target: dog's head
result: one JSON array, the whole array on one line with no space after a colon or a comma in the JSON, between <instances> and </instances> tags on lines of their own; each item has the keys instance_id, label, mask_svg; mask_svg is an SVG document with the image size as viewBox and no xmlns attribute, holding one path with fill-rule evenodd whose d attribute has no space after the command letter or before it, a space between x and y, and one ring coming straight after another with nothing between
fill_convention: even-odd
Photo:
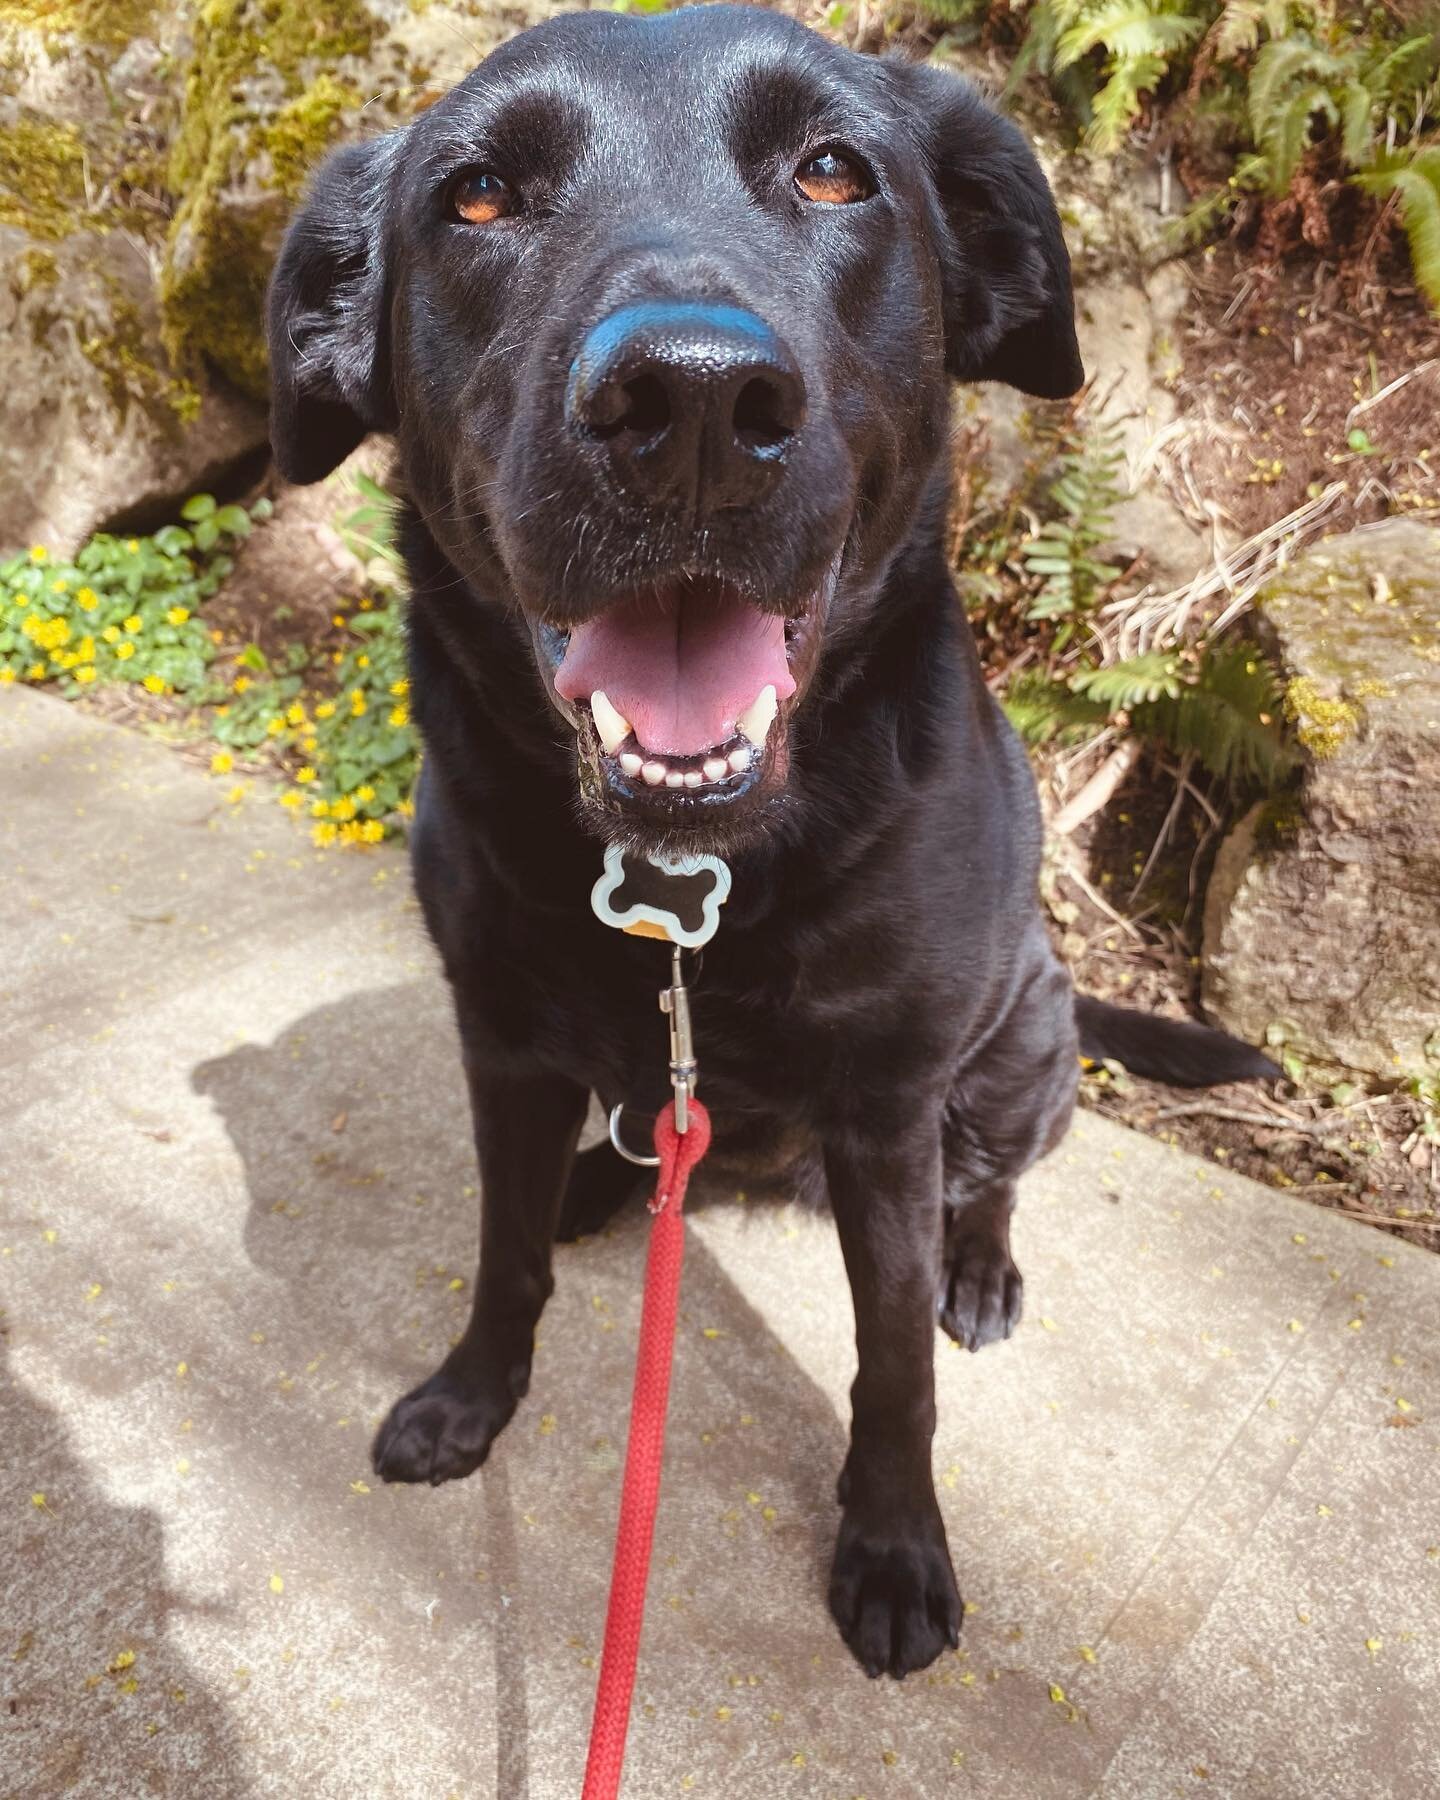
<instances>
[{"instance_id":1,"label":"dog's head","mask_svg":"<svg viewBox=\"0 0 1440 1800\"><path fill-rule=\"evenodd\" d=\"M1050 191L1023 137L958 80L931 68L854 55L782 16L747 7L709 6L646 19L599 12L561 17L512 39L437 105L402 130L338 153L324 165L288 238L271 288L272 436L281 471L297 482L322 478L371 430L396 434L409 497L468 591L455 605L506 605L528 632L546 692L578 736L582 794L610 836L734 843L786 789L790 730L823 656L862 640L886 571L932 487L947 439L948 379L1007 382L1037 396L1069 395L1081 382L1068 261Z\"/></svg>"}]
</instances>

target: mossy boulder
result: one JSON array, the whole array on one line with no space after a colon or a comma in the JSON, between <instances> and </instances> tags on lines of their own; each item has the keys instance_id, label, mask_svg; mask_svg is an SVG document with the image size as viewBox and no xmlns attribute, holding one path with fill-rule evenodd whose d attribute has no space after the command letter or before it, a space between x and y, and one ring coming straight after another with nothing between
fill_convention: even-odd
<instances>
[{"instance_id":1,"label":"mossy boulder","mask_svg":"<svg viewBox=\"0 0 1440 1800\"><path fill-rule=\"evenodd\" d=\"M401 123L460 79L495 45L537 19L571 8L541 3L497 5L468 0L204 0L195 10L166 169L166 186L176 202L159 285L166 347L179 368L214 368L242 392L263 399L267 375L261 320L265 287L283 230L310 173L328 149L347 138Z\"/></svg>"},{"instance_id":2,"label":"mossy boulder","mask_svg":"<svg viewBox=\"0 0 1440 1800\"><path fill-rule=\"evenodd\" d=\"M266 441L263 408L176 367L163 345L154 276L169 222L158 154L169 110L167 36L175 16L140 4L14 5L0 9L0 338L5 344L5 380L0 386L0 553L40 540L61 551L72 549L103 522L158 513L224 473Z\"/></svg>"},{"instance_id":3,"label":"mossy boulder","mask_svg":"<svg viewBox=\"0 0 1440 1800\"><path fill-rule=\"evenodd\" d=\"M1323 543L1274 580L1259 601L1259 614L1287 676L1285 708L1307 757L1300 791L1280 822L1256 810L1223 846L1207 899L1203 993L1206 1006L1223 1025L1250 1041L1268 1040L1321 1071L1353 1071L1381 1081L1433 1075L1440 1022L1440 529L1414 520L1396 520Z\"/></svg>"}]
</instances>

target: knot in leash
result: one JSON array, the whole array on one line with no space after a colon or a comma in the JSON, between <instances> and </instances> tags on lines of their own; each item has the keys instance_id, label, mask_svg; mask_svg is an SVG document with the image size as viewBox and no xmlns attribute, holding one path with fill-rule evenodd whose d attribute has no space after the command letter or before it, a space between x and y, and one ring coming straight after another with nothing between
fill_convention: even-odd
<instances>
[{"instance_id":1,"label":"knot in leash","mask_svg":"<svg viewBox=\"0 0 1440 1800\"><path fill-rule=\"evenodd\" d=\"M682 1205L690 1173L708 1151L711 1132L709 1116L702 1104L692 1096L688 1104L689 1115L686 1129L682 1134L677 1128L673 1108L662 1110L657 1116L654 1129L654 1144L660 1160L656 1191L648 1203L651 1214L658 1216L673 1202L677 1212Z\"/></svg>"}]
</instances>

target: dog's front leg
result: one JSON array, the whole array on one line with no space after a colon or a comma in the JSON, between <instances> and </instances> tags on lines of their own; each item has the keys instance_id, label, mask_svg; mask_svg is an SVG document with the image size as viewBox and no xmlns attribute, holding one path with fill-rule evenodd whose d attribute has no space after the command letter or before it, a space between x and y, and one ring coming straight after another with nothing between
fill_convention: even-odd
<instances>
[{"instance_id":1,"label":"dog's front leg","mask_svg":"<svg viewBox=\"0 0 1440 1800\"><path fill-rule=\"evenodd\" d=\"M854 1134L826 1143L826 1176L853 1295L858 1355L850 1449L840 1481L842 1517L829 1590L830 1606L846 1642L868 1674L902 1675L927 1666L945 1647L957 1644L962 1608L933 1484L930 1449L934 1430L934 1306L941 1234L942 1176L939 1119L929 1117L887 1144Z\"/></svg>"},{"instance_id":2,"label":"dog's front leg","mask_svg":"<svg viewBox=\"0 0 1440 1800\"><path fill-rule=\"evenodd\" d=\"M397 1402L378 1432L373 1449L374 1469L387 1481L438 1483L468 1475L480 1466L529 1385L535 1327L552 1290L551 1250L560 1204L589 1100L584 1087L554 1075L500 1076L467 1058L467 1072L482 1185L480 1260L471 1315L463 1337L429 1379Z\"/></svg>"}]
</instances>

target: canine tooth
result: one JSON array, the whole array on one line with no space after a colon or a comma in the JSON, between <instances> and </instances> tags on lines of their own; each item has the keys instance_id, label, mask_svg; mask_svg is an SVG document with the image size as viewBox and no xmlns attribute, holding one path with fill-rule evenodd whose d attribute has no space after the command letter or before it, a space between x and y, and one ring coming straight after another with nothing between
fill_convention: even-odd
<instances>
[{"instance_id":1,"label":"canine tooth","mask_svg":"<svg viewBox=\"0 0 1440 1800\"><path fill-rule=\"evenodd\" d=\"M633 752L623 752L619 758L620 765L625 774L633 777L641 772L644 758Z\"/></svg>"},{"instance_id":2,"label":"canine tooth","mask_svg":"<svg viewBox=\"0 0 1440 1800\"><path fill-rule=\"evenodd\" d=\"M729 765L725 758L716 756L705 759L703 766L703 775L705 780L712 783L722 780L729 772Z\"/></svg>"},{"instance_id":3,"label":"canine tooth","mask_svg":"<svg viewBox=\"0 0 1440 1800\"><path fill-rule=\"evenodd\" d=\"M749 767L752 757L752 749L748 746L742 746L730 752L727 760L729 768L738 774Z\"/></svg>"},{"instance_id":4,"label":"canine tooth","mask_svg":"<svg viewBox=\"0 0 1440 1800\"><path fill-rule=\"evenodd\" d=\"M664 778L667 788L678 789L684 785L684 775L682 771L672 769L667 772Z\"/></svg>"},{"instance_id":5,"label":"canine tooth","mask_svg":"<svg viewBox=\"0 0 1440 1800\"><path fill-rule=\"evenodd\" d=\"M758 747L763 746L778 709L776 689L773 684L767 684L756 697L747 711L739 716L736 722L738 732Z\"/></svg>"},{"instance_id":6,"label":"canine tooth","mask_svg":"<svg viewBox=\"0 0 1440 1800\"><path fill-rule=\"evenodd\" d=\"M664 782L667 772L666 765L662 762L652 760L644 763L641 770L642 776L648 785L657 786Z\"/></svg>"},{"instance_id":7,"label":"canine tooth","mask_svg":"<svg viewBox=\"0 0 1440 1800\"><path fill-rule=\"evenodd\" d=\"M590 708L597 732L606 751L612 755L632 733L631 723L620 714L602 690L595 690L590 697Z\"/></svg>"},{"instance_id":8,"label":"canine tooth","mask_svg":"<svg viewBox=\"0 0 1440 1800\"><path fill-rule=\"evenodd\" d=\"M685 771L683 777L684 785L688 788L697 788L702 782L703 776L700 770L690 769Z\"/></svg>"}]
</instances>

